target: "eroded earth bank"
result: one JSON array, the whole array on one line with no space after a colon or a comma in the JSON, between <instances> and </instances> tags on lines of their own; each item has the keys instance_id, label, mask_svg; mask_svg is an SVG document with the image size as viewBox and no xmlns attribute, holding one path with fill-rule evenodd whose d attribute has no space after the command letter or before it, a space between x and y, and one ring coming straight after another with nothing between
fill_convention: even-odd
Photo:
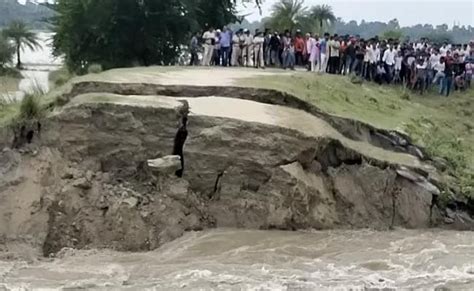
<instances>
[{"instance_id":1,"label":"eroded earth bank","mask_svg":"<svg viewBox=\"0 0 474 291\"><path fill-rule=\"evenodd\" d=\"M0 230L5 240L31 243L41 248L43 255L48 256L65 248L110 248L122 251L138 251L151 250L180 237L186 232L219 227L290 230L370 228L384 230L394 227L415 228L442 227L461 229L473 229L472 216L461 207L455 209L438 207L438 197L443 188L443 182L431 158L402 134L377 129L359 122L331 116L296 98L277 91L240 87L218 80L225 88L213 84L186 82L188 76L183 72L167 79L149 75L103 79L96 81L77 81L59 97L60 107L54 108L40 124L27 124L23 135L4 129L2 133L3 150L0 155ZM182 154L184 167L180 171L176 168L176 157L169 156Z\"/></svg>"}]
</instances>

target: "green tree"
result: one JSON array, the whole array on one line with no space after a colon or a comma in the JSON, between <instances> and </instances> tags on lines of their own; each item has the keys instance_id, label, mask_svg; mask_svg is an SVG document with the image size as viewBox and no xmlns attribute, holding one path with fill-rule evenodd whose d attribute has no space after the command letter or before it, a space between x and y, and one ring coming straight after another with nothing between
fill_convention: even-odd
<instances>
[{"instance_id":1,"label":"green tree","mask_svg":"<svg viewBox=\"0 0 474 291\"><path fill-rule=\"evenodd\" d=\"M327 5L323 4L325 5L317 5L312 8L311 7L310 16L313 20L317 22L320 33L321 33L325 32L323 30L328 28L333 25L336 21L336 18L332 10L331 6Z\"/></svg>"},{"instance_id":2,"label":"green tree","mask_svg":"<svg viewBox=\"0 0 474 291\"><path fill-rule=\"evenodd\" d=\"M71 71L80 72L87 72L87 66L93 63L100 64L105 69L137 65L150 65L155 64L166 65L174 62L181 44L187 43L187 37L189 32L198 25L195 17L194 2L190 0L183 1L177 0L124 0L120 1L112 0L58 0L55 7L58 14L53 21L56 32L53 43L56 55L64 54L67 66Z\"/></svg>"},{"instance_id":3,"label":"green tree","mask_svg":"<svg viewBox=\"0 0 474 291\"><path fill-rule=\"evenodd\" d=\"M42 47L41 46L38 41L37 35L34 32L30 31L25 23L21 21L12 21L9 25L3 32L4 36L13 40L15 45L17 56L17 68L21 68L21 51L26 47L30 48L31 50L35 50Z\"/></svg>"},{"instance_id":4,"label":"green tree","mask_svg":"<svg viewBox=\"0 0 474 291\"><path fill-rule=\"evenodd\" d=\"M403 35L402 31L398 30L388 30L383 33L382 38L386 40L390 39L397 40L401 40L403 36Z\"/></svg>"},{"instance_id":5,"label":"green tree","mask_svg":"<svg viewBox=\"0 0 474 291\"><path fill-rule=\"evenodd\" d=\"M215 28L221 28L225 25L236 22L238 20L237 13L235 3L233 0L188 0L193 2L195 18L199 28L206 28L212 26Z\"/></svg>"},{"instance_id":6,"label":"green tree","mask_svg":"<svg viewBox=\"0 0 474 291\"><path fill-rule=\"evenodd\" d=\"M56 12L53 21L55 35L53 44L56 55L64 55L67 66L73 72L86 72L89 65L93 63L99 64L105 69L138 65L150 65L155 64L166 65L175 63L181 46L189 42L188 38L192 32L203 29L208 26L221 27L237 20L236 5L244 2L254 5L261 1L254 0L105 0L57 0L54 5L50 5Z\"/></svg>"},{"instance_id":7,"label":"green tree","mask_svg":"<svg viewBox=\"0 0 474 291\"><path fill-rule=\"evenodd\" d=\"M454 41L453 40L452 34L445 32L432 32L421 36L428 39L432 42L440 45L446 42L447 43L451 43L451 45Z\"/></svg>"},{"instance_id":8,"label":"green tree","mask_svg":"<svg viewBox=\"0 0 474 291\"><path fill-rule=\"evenodd\" d=\"M3 68L12 61L14 53L15 53L15 49L8 39L6 39L1 33L0 35L0 68Z\"/></svg>"},{"instance_id":9,"label":"green tree","mask_svg":"<svg viewBox=\"0 0 474 291\"><path fill-rule=\"evenodd\" d=\"M305 15L306 9L303 4L304 4L304 0L281 0L274 4L272 8L272 13L267 25L274 29L281 31L288 29L292 31L297 27L299 23Z\"/></svg>"}]
</instances>

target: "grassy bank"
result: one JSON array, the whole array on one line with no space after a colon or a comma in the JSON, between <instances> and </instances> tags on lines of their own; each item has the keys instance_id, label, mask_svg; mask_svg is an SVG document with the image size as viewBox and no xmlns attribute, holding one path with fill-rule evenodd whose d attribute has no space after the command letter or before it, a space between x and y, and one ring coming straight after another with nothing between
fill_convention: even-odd
<instances>
[{"instance_id":1,"label":"grassy bank","mask_svg":"<svg viewBox=\"0 0 474 291\"><path fill-rule=\"evenodd\" d=\"M301 73L297 73L292 76L274 76L245 80L244 85L280 90L294 95L317 106L321 109L332 114L363 121L380 128L393 129L409 134L416 143L424 147L433 156L441 157L447 160L448 166L445 172L451 187L467 196L474 197L474 89L467 92L456 92L447 98L438 95L434 90L421 96L398 86L377 85L373 83L353 84L349 77Z\"/></svg>"}]
</instances>

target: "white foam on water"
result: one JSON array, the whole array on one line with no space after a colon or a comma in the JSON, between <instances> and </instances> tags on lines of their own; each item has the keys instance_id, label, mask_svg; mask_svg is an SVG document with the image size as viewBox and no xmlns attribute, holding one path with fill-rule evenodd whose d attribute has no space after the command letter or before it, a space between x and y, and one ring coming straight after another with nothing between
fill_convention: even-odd
<instances>
[{"instance_id":1,"label":"white foam on water","mask_svg":"<svg viewBox=\"0 0 474 291\"><path fill-rule=\"evenodd\" d=\"M85 289L182 290L357 290L390 288L433 290L438 287L446 287L455 290L474 290L474 244L474 233L464 233L437 231L413 231L397 230L393 232L353 231L291 232L252 231L220 229L212 231L189 233L155 251L144 253L121 253L108 250L89 250L81 251L69 249L63 250L56 259L27 262L19 260L11 261L0 261L0 286L11 289L20 290L44 288L48 289L75 288Z\"/></svg>"}]
</instances>

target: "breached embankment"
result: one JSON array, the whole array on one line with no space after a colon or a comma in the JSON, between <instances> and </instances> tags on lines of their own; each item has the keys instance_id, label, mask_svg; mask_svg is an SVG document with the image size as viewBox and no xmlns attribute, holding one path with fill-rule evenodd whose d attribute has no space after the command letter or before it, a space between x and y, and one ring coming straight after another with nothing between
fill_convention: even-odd
<instances>
[{"instance_id":1,"label":"breached embankment","mask_svg":"<svg viewBox=\"0 0 474 291\"><path fill-rule=\"evenodd\" d=\"M33 145L28 145L26 156L6 149L2 154L10 162L2 187L2 197L33 197L38 209L31 213L27 202L21 224L27 226L24 231L9 230L8 236L29 235L34 228L38 237L44 237L42 248L45 256L65 248L104 247L130 251L150 250L179 237L186 231L218 227L295 230L300 229L366 228L385 229L397 226L409 228L425 228L442 222L441 214L434 203L438 193L436 169L410 154L408 140L372 128L360 123L345 121L320 112L294 97L273 92L226 86L219 98L206 93L207 87L146 84L86 83L78 82L63 96L64 106L55 110L41 125L41 136L36 135ZM147 166L146 161L171 154L177 130L184 116L188 119L188 136L184 148L185 167L183 179L171 175L155 175ZM334 124L343 124L349 133L358 129L357 134L345 134ZM35 186L33 191L24 191L25 182ZM12 218L4 213L4 223L11 223ZM382 137L388 142L382 146L377 140ZM31 220L41 226L31 228Z\"/></svg>"}]
</instances>

